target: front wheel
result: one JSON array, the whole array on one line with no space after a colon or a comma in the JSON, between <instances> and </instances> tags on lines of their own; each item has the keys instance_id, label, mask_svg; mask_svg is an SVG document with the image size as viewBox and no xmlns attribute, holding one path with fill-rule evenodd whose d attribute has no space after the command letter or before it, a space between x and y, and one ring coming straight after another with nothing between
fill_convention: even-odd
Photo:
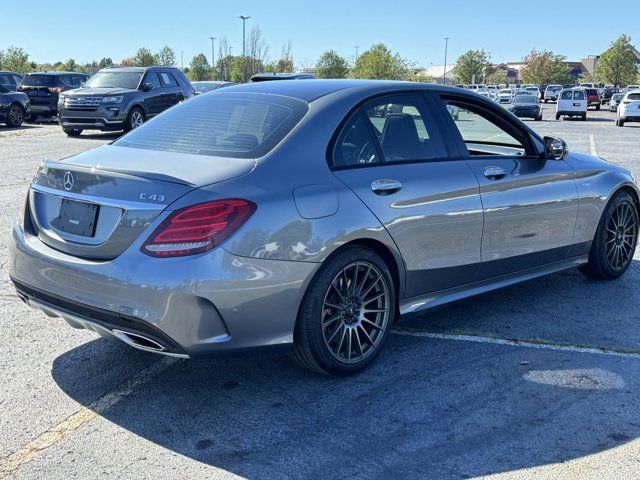
<instances>
[{"instance_id":1,"label":"front wheel","mask_svg":"<svg viewBox=\"0 0 640 480\"><path fill-rule=\"evenodd\" d=\"M624 127L624 120L620 119L617 119L616 122L616 126L619 127Z\"/></svg>"},{"instance_id":2,"label":"front wheel","mask_svg":"<svg viewBox=\"0 0 640 480\"><path fill-rule=\"evenodd\" d=\"M384 346L395 318L397 309L395 289L388 266L377 254L368 248L354 246L347 248L331 257L316 275L308 288L301 305L294 333L294 344L291 350L291 359L304 368L328 375L345 376L361 371L376 358Z\"/></svg>"},{"instance_id":3,"label":"front wheel","mask_svg":"<svg viewBox=\"0 0 640 480\"><path fill-rule=\"evenodd\" d=\"M62 129L65 134L69 136L74 137L80 136L83 130L81 129L67 128L63 127Z\"/></svg>"},{"instance_id":4,"label":"front wheel","mask_svg":"<svg viewBox=\"0 0 640 480\"><path fill-rule=\"evenodd\" d=\"M145 115L143 111L138 107L134 107L130 112L125 123L124 129L125 133L136 128L137 128L143 124L145 120Z\"/></svg>"},{"instance_id":5,"label":"front wheel","mask_svg":"<svg viewBox=\"0 0 640 480\"><path fill-rule=\"evenodd\" d=\"M21 105L14 104L10 106L7 116L6 123L8 127L16 128L21 126L25 118L25 113Z\"/></svg>"},{"instance_id":6,"label":"front wheel","mask_svg":"<svg viewBox=\"0 0 640 480\"><path fill-rule=\"evenodd\" d=\"M557 121L558 120L560 119L560 115L558 114L557 113L555 117Z\"/></svg>"},{"instance_id":7,"label":"front wheel","mask_svg":"<svg viewBox=\"0 0 640 480\"><path fill-rule=\"evenodd\" d=\"M637 245L639 220L638 211L634 198L628 193L624 191L620 191L614 196L605 209L599 223L589 255L589 262L579 268L582 273L591 278L605 280L616 279L626 272L630 265Z\"/></svg>"}]
</instances>

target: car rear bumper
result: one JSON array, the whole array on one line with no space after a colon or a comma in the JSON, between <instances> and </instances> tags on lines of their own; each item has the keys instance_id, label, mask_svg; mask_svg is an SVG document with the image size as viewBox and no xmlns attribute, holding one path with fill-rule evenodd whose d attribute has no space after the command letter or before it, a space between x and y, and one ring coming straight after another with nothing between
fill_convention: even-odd
<instances>
[{"instance_id":1,"label":"car rear bumper","mask_svg":"<svg viewBox=\"0 0 640 480\"><path fill-rule=\"evenodd\" d=\"M584 111L556 111L557 115L564 116L580 116L585 115L588 113Z\"/></svg>"},{"instance_id":2,"label":"car rear bumper","mask_svg":"<svg viewBox=\"0 0 640 480\"><path fill-rule=\"evenodd\" d=\"M188 257L157 259L140 253L138 241L116 259L109 261L92 261L70 256L48 247L35 236L25 233L16 223L9 241L10 275L20 297L30 305L52 316L63 317L72 327L89 329L106 336L113 336L137 348L182 357L207 357L267 347L287 347L293 340L293 331L299 306L306 287L318 267L319 263L257 259L234 256L220 247L203 254Z\"/></svg>"}]
</instances>

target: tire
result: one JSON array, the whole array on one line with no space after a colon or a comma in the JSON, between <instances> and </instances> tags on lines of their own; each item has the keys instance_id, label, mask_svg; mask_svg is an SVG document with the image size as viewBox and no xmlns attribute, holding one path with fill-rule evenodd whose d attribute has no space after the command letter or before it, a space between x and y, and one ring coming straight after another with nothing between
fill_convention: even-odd
<instances>
[{"instance_id":1,"label":"tire","mask_svg":"<svg viewBox=\"0 0 640 480\"><path fill-rule=\"evenodd\" d=\"M67 128L63 127L62 129L66 135L73 137L77 137L80 136L83 130L81 129Z\"/></svg>"},{"instance_id":2,"label":"tire","mask_svg":"<svg viewBox=\"0 0 640 480\"><path fill-rule=\"evenodd\" d=\"M124 129L125 132L128 132L138 127L144 123L146 119L144 112L141 108L137 107L133 107L129 113L125 122Z\"/></svg>"},{"instance_id":3,"label":"tire","mask_svg":"<svg viewBox=\"0 0 640 480\"><path fill-rule=\"evenodd\" d=\"M581 272L589 278L603 280L612 280L618 278L627 271L632 262L638 238L639 220L638 209L634 199L627 191L618 191L609 202L605 208L601 218L590 250L588 263L578 268ZM619 227L615 227L617 218Z\"/></svg>"},{"instance_id":4,"label":"tire","mask_svg":"<svg viewBox=\"0 0 640 480\"><path fill-rule=\"evenodd\" d=\"M581 116L582 121L586 121L587 119L587 115L585 114Z\"/></svg>"},{"instance_id":5,"label":"tire","mask_svg":"<svg viewBox=\"0 0 640 480\"><path fill-rule=\"evenodd\" d=\"M560 115L558 114L557 113L555 117L557 121L558 120L560 119Z\"/></svg>"},{"instance_id":6,"label":"tire","mask_svg":"<svg viewBox=\"0 0 640 480\"><path fill-rule=\"evenodd\" d=\"M7 113L6 123L7 127L16 128L21 126L25 119L25 113L23 107L19 104L11 104Z\"/></svg>"},{"instance_id":7,"label":"tire","mask_svg":"<svg viewBox=\"0 0 640 480\"><path fill-rule=\"evenodd\" d=\"M397 299L391 273L385 262L373 251L365 247L351 246L335 254L324 263L309 285L302 301L294 333L294 343L290 352L291 359L301 367L319 373L336 376L347 376L362 370L378 356L385 344L397 313ZM366 306L375 311L364 312Z\"/></svg>"},{"instance_id":8,"label":"tire","mask_svg":"<svg viewBox=\"0 0 640 480\"><path fill-rule=\"evenodd\" d=\"M599 103L596 107L596 109L598 112L601 108L601 106Z\"/></svg>"}]
</instances>

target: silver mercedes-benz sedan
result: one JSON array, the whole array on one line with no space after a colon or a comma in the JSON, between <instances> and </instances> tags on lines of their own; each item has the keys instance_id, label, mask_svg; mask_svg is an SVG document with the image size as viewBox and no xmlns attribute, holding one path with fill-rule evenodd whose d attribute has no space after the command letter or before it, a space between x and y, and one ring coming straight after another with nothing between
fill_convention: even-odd
<instances>
[{"instance_id":1,"label":"silver mercedes-benz sedan","mask_svg":"<svg viewBox=\"0 0 640 480\"><path fill-rule=\"evenodd\" d=\"M575 266L591 278L614 279L625 273L632 261L638 237L638 189L629 170L588 155L569 153L563 140L540 136L496 103L465 90L433 85L396 82L310 80L301 82L278 81L234 86L204 94L173 108L109 145L62 160L43 162L34 179L10 240L10 274L21 299L51 316L61 317L73 326L117 338L139 349L191 359L260 348L287 348L299 365L326 374L347 375L363 368L380 353L393 325L401 316Z\"/></svg>"}]
</instances>

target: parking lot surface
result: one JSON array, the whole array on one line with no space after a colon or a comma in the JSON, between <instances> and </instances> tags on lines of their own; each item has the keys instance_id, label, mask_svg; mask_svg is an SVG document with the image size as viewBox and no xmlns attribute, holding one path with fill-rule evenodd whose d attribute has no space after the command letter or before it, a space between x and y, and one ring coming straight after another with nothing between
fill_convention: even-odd
<instances>
[{"instance_id":1,"label":"parking lot surface","mask_svg":"<svg viewBox=\"0 0 640 480\"><path fill-rule=\"evenodd\" d=\"M6 248L0 250L0 479L137 478L581 478L637 478L640 465L640 254L622 280L596 283L571 270L451 305L399 324L379 360L359 376L347 379L326 378L297 369L283 356L184 361L147 354L68 326L62 319L51 319L19 302L8 279ZM40 123L15 130L0 129L0 246L6 247L9 230L30 180L43 158L62 158L105 144L118 135L97 134L68 139L55 123ZM589 111L588 122L554 120L554 105L545 105L544 121L529 123L538 133L563 137L572 151L596 154L640 173L640 124L617 129L613 113Z\"/></svg>"}]
</instances>

